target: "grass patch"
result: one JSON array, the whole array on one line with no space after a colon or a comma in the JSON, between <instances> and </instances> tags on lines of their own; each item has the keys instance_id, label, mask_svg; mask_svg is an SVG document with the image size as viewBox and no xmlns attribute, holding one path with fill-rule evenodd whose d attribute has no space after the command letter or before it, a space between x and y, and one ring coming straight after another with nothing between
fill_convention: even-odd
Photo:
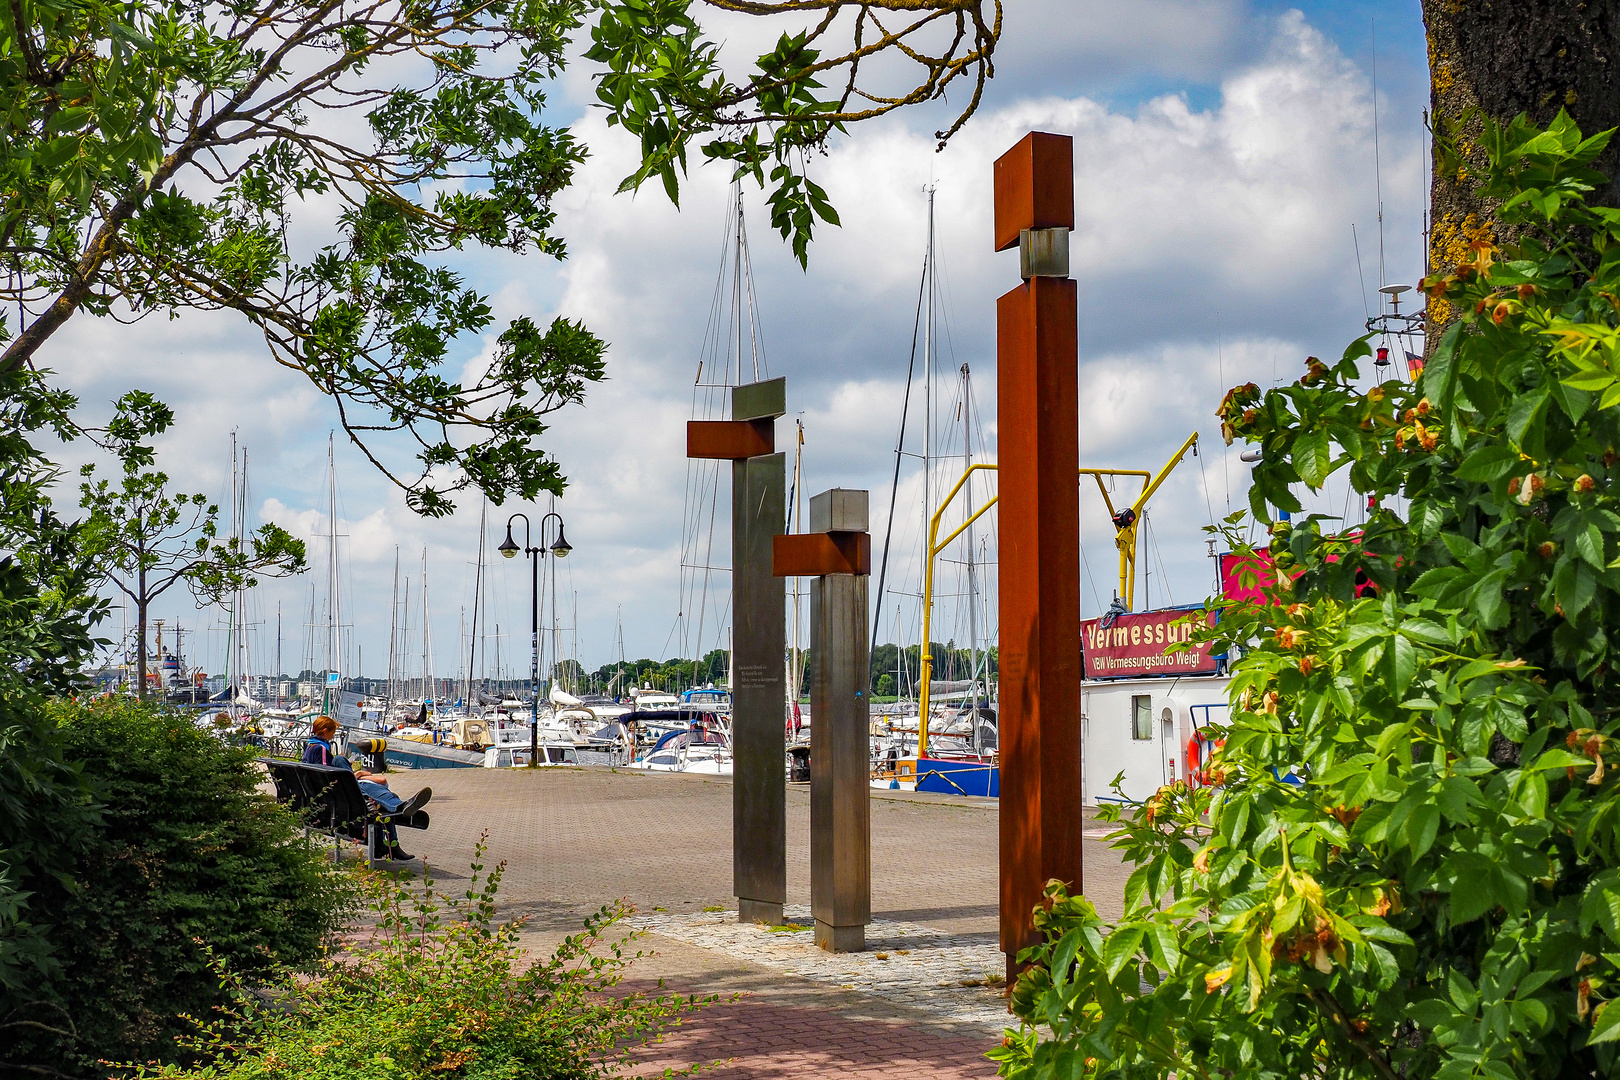
<instances>
[{"instance_id":1,"label":"grass patch","mask_svg":"<svg viewBox=\"0 0 1620 1080\"><path fill-rule=\"evenodd\" d=\"M770 933L792 933L805 931L813 928L810 926L793 923L785 923L768 927Z\"/></svg>"}]
</instances>

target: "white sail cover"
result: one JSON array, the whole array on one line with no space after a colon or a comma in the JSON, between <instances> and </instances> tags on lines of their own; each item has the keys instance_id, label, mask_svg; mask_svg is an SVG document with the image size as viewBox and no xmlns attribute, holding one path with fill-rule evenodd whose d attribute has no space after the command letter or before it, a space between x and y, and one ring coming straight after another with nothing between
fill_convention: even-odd
<instances>
[{"instance_id":1,"label":"white sail cover","mask_svg":"<svg viewBox=\"0 0 1620 1080\"><path fill-rule=\"evenodd\" d=\"M554 684L549 691L549 700L555 705L567 707L578 706L584 704L581 699L562 690Z\"/></svg>"}]
</instances>

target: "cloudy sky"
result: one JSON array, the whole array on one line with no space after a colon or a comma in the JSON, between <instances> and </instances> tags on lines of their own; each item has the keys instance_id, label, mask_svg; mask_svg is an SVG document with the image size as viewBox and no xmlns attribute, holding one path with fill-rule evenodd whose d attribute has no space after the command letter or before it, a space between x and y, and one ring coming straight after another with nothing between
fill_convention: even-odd
<instances>
[{"instance_id":1,"label":"cloudy sky","mask_svg":"<svg viewBox=\"0 0 1620 1080\"><path fill-rule=\"evenodd\" d=\"M778 446L790 446L793 420L804 422L803 489L869 488L878 549L882 547L933 187L937 236L935 454L962 454L961 367L970 369L974 457L995 458L994 298L1017 283L1017 255L990 250L990 162L1031 128L1074 135L1078 216L1070 254L1080 289L1081 464L1155 470L1192 431L1202 439L1154 499L1143 537L1137 607L1195 602L1211 589L1204 525L1245 503L1245 466L1221 443L1212 412L1226 385L1293 380L1307 354L1337 355L1359 331L1380 280L1412 282L1421 275L1426 65L1417 0L1280 5L1258 0L1008 0L996 76L980 112L941 154L930 137L949 111L935 106L859 128L812 165L842 215L842 229L822 229L804 272L769 228L757 191L744 192L764 372L787 377L790 415L778 425ZM563 649L593 668L616 657L619 623L628 657L684 655L725 645L726 576L682 573L683 531L690 562L725 565L729 547L724 484L711 548L701 481L683 459L684 422L694 414L694 378L708 339L730 203L726 173L698 168L677 211L658 191L613 195L636 149L590 107L589 65L577 64L557 87L554 121L571 123L592 154L558 207L569 260L484 254L457 266L491 296L499 327L514 316L581 318L610 344L608 377L580 407L557 414L545 442L571 479L559 510L574 552L558 566ZM306 624L325 622L326 449L335 411L304 379L271 363L258 337L235 315L213 313L121 326L80 316L54 338L40 361L80 395L90 421L127 388L148 388L177 408L179 424L159 445L159 461L180 486L227 501L232 431L248 452L252 524L274 520L309 540L314 574L254 590L254 670L275 669L279 610L282 671L323 664ZM347 671L386 672L395 553L410 584L409 674L420 672L424 549L436 675L455 675L465 666L481 505L467 497L451 519L420 520L340 437L335 449ZM903 458L881 639L916 641L922 462ZM552 507L489 507L490 561L481 631L499 624L502 668L526 669L527 567L493 558L508 513ZM1082 492L1083 612L1105 608L1116 586L1114 541L1095 488ZM153 613L192 629L187 659L213 672L223 665L223 617L175 591ZM942 561L934 640L968 639L962 550ZM994 568L981 583L978 634L994 633ZM905 449L923 447L920 358ZM489 354L491 340L462 341L455 373ZM1342 484L1317 502L1327 513L1346 511ZM995 558L993 528L979 530L976 558ZM934 483L960 475L960 459L941 458ZM494 669L493 639L477 666ZM1372 80L1377 59L1377 160Z\"/></svg>"}]
</instances>

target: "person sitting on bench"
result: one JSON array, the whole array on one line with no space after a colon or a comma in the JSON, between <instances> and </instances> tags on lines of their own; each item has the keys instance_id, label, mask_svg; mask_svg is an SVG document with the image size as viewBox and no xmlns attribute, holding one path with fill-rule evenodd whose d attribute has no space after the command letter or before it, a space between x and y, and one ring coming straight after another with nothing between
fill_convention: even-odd
<instances>
[{"instance_id":1,"label":"person sitting on bench","mask_svg":"<svg viewBox=\"0 0 1620 1080\"><path fill-rule=\"evenodd\" d=\"M403 800L388 788L386 776L357 769L344 757L336 754L331 741L336 734L337 724L331 717L321 716L312 723L312 737L306 746L303 763L346 768L353 772L363 794L386 815L408 817L425 805L432 797L432 788L424 787L408 800ZM396 825L391 820L383 823L380 842L371 854L372 858L406 861L416 858L399 847Z\"/></svg>"}]
</instances>

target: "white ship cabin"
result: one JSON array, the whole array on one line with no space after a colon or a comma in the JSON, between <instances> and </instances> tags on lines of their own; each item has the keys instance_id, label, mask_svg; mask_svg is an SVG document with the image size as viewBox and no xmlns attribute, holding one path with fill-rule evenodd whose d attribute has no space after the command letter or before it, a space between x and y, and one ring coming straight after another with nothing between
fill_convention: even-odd
<instances>
[{"instance_id":1,"label":"white ship cabin","mask_svg":"<svg viewBox=\"0 0 1620 1080\"><path fill-rule=\"evenodd\" d=\"M1194 621L1211 617L1200 606L1121 614L1111 620L1091 619L1082 621L1083 677L1081 691L1082 729L1082 801L1088 805L1145 801L1163 784L1191 779L1211 748L1201 739L1195 745L1200 760L1193 760L1189 747L1199 729L1226 721L1228 678L1223 657L1208 655L1208 644L1169 652L1177 642L1186 640ZM1112 788L1115 777L1122 774L1119 791Z\"/></svg>"}]
</instances>

